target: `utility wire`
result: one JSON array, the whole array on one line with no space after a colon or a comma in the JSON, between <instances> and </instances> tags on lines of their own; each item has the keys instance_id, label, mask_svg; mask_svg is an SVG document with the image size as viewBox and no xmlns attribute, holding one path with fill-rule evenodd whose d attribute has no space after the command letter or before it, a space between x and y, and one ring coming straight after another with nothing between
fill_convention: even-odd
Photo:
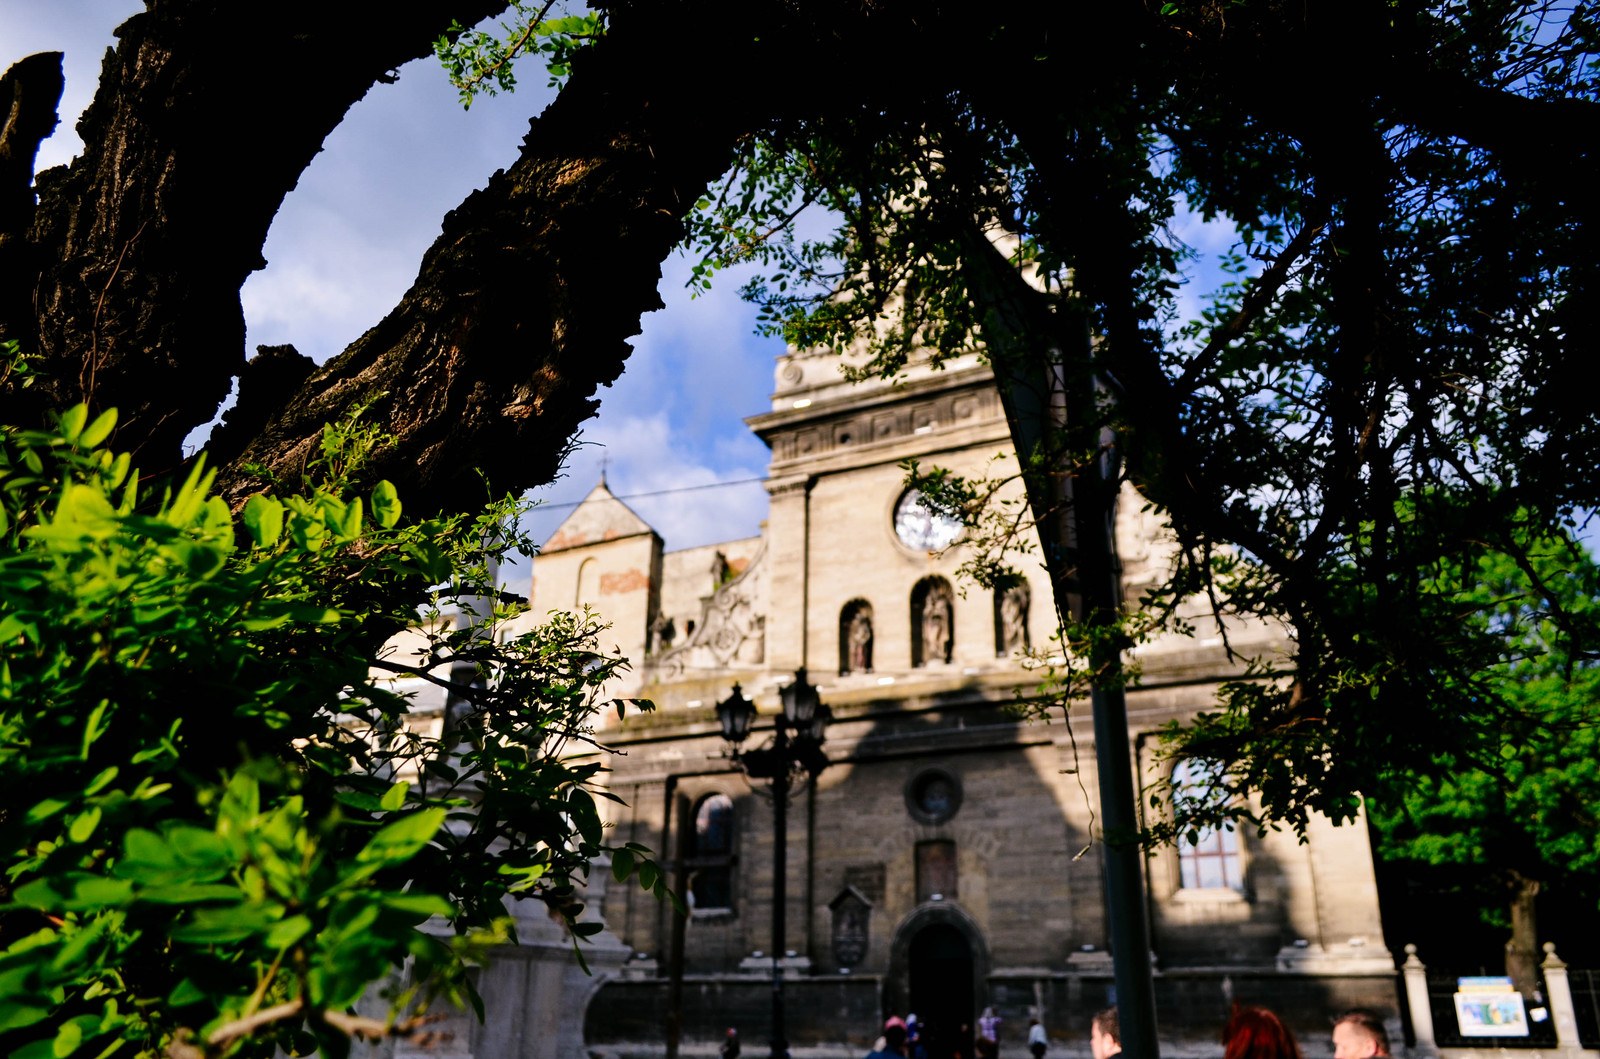
<instances>
[{"instance_id":1,"label":"utility wire","mask_svg":"<svg viewBox=\"0 0 1600 1059\"><path fill-rule=\"evenodd\" d=\"M726 487L752 484L766 481L765 476L743 479L709 483L698 485L616 496L613 498L621 501L654 497ZM539 503L533 512L579 507L584 501L555 503Z\"/></svg>"}]
</instances>

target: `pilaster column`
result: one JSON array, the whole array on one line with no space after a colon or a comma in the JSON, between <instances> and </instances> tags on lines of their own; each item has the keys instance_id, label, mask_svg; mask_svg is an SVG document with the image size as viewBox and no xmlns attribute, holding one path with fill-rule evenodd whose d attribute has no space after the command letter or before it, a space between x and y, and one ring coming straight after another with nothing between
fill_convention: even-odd
<instances>
[{"instance_id":1,"label":"pilaster column","mask_svg":"<svg viewBox=\"0 0 1600 1059\"><path fill-rule=\"evenodd\" d=\"M767 536L767 562L769 566L769 598L765 629L766 639L765 667L770 671L790 672L806 664L806 613L808 602L809 531L809 493L813 480L808 474L769 479L765 484L770 496Z\"/></svg>"},{"instance_id":2,"label":"pilaster column","mask_svg":"<svg viewBox=\"0 0 1600 1059\"><path fill-rule=\"evenodd\" d=\"M1415 1039L1415 1053L1419 1055L1437 1055L1438 1051L1426 980L1425 966L1417 956L1417 947L1413 944L1405 944L1407 957L1402 967L1408 1006Z\"/></svg>"},{"instance_id":3,"label":"pilaster column","mask_svg":"<svg viewBox=\"0 0 1600 1059\"><path fill-rule=\"evenodd\" d=\"M1547 942L1542 946L1546 955L1540 966L1543 971L1548 1002L1555 1027L1559 1048L1577 1050L1582 1048L1566 964L1556 955L1554 942Z\"/></svg>"}]
</instances>

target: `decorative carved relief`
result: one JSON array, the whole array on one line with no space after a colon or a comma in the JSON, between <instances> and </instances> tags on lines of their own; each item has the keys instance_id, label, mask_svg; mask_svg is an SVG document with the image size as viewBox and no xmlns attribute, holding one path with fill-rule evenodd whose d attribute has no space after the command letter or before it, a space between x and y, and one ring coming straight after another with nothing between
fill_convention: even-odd
<instances>
[{"instance_id":1,"label":"decorative carved relief","mask_svg":"<svg viewBox=\"0 0 1600 1059\"><path fill-rule=\"evenodd\" d=\"M1000 418L1003 414L998 394L990 385L960 393L940 395L907 409L869 413L854 413L832 421L809 420L803 426L776 432L769 437L776 462L826 454L840 447L887 441L916 434L925 434L968 425L978 420Z\"/></svg>"},{"instance_id":2,"label":"decorative carved relief","mask_svg":"<svg viewBox=\"0 0 1600 1059\"><path fill-rule=\"evenodd\" d=\"M765 660L765 615L759 611L764 606L766 570L764 545L742 572L702 599L700 620L688 623L690 630L683 643L657 655L646 663L663 680L679 679L689 669L720 669L734 666L763 664Z\"/></svg>"},{"instance_id":3,"label":"decorative carved relief","mask_svg":"<svg viewBox=\"0 0 1600 1059\"><path fill-rule=\"evenodd\" d=\"M869 950L871 903L855 888L847 886L830 903L833 919L833 954L839 967L856 967L865 959Z\"/></svg>"}]
</instances>

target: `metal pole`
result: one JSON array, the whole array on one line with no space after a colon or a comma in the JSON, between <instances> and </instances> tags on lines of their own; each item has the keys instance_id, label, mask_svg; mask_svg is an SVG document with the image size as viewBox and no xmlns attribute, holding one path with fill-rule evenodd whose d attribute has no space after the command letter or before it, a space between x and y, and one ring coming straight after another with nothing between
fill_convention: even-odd
<instances>
[{"instance_id":1,"label":"metal pole","mask_svg":"<svg viewBox=\"0 0 1600 1059\"><path fill-rule=\"evenodd\" d=\"M666 1059L678 1059L682 1028L682 1003L685 954L686 915L669 904L666 909L671 917L668 1006L666 1025ZM688 902L688 862L693 821L685 819L687 813L678 805L677 776L668 778L667 810L663 836L664 840L673 840L675 853L673 859L674 889L683 901Z\"/></svg>"},{"instance_id":2,"label":"metal pole","mask_svg":"<svg viewBox=\"0 0 1600 1059\"><path fill-rule=\"evenodd\" d=\"M780 715L775 724L774 757L777 765L772 783L775 828L772 929L772 951L773 975L771 1059L787 1059L787 1046L785 1027L783 964L786 942L786 866L787 804L789 785L788 741L786 719Z\"/></svg>"},{"instance_id":3,"label":"metal pole","mask_svg":"<svg viewBox=\"0 0 1600 1059\"><path fill-rule=\"evenodd\" d=\"M1125 695L1121 686L1121 645L1100 639L1091 653L1090 669L1101 675L1091 692L1105 849L1105 883L1122 1051L1130 1059L1157 1059L1156 1014L1135 787L1131 768ZM1120 566L1115 549L1114 521L1120 473L1115 434L1108 429L1101 431L1101 455L1091 472L1078 476L1076 495L1084 612L1087 620L1113 621L1121 602Z\"/></svg>"},{"instance_id":4,"label":"metal pole","mask_svg":"<svg viewBox=\"0 0 1600 1059\"><path fill-rule=\"evenodd\" d=\"M1120 689L1091 692L1105 849L1105 886L1122 1050L1129 1059L1157 1059L1155 1005L1137 820L1133 812L1134 796L1128 750L1128 732L1124 694Z\"/></svg>"}]
</instances>

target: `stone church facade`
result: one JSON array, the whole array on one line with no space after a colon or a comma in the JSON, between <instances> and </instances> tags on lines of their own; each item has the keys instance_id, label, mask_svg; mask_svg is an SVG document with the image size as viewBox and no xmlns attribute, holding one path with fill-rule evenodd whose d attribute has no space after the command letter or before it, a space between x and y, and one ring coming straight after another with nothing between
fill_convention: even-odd
<instances>
[{"instance_id":1,"label":"stone church facade","mask_svg":"<svg viewBox=\"0 0 1600 1059\"><path fill-rule=\"evenodd\" d=\"M741 1030L747 1054L765 1054L771 990L773 815L763 781L749 782L728 757L713 708L738 683L762 711L746 748L770 738L780 689L803 666L833 714L824 748L832 764L792 801L788 816L785 972L789 1035L796 1055L863 1054L888 1014L918 1013L952 1049L986 1006L1000 1014L1002 1053L1023 1056L1028 1017L1041 1017L1058 1052L1087 1053L1088 1018L1114 995L1103 902L1092 723L1085 705L1050 723L1018 720L1006 707L1038 680L1018 661L1021 648L1048 648L1054 626L1050 584L1034 558L1017 558L1027 582L999 597L957 580L962 544L904 488L904 459L978 475L1010 461L1009 430L989 370L975 359L911 368L899 385L844 383L837 355L796 353L780 359L771 410L746 421L771 449L770 512L759 536L676 552L601 483L544 546L535 566L535 613L589 604L613 625L604 638L634 663L616 693L651 698L658 708L607 722L613 840L645 843L669 864L679 852L694 902L684 934L684 1052L709 1052L730 1026ZM1328 1017L1358 1003L1396 1018L1395 965L1383 942L1366 827L1315 822L1302 845L1292 833L1207 835L1198 847L1152 851L1145 862L1161 1036L1167 1055L1217 1055L1216 1036L1233 1002L1265 1003L1287 1016L1311 1055L1327 1054ZM632 887L610 886L598 908L629 957L590 1002L583 1033L590 1053L660 1055L667 1013L672 931L671 909ZM1142 683L1129 694L1130 757L1147 784L1161 775L1157 730L1208 706L1217 680L1237 673L1204 623L1194 637L1162 640L1141 649ZM1130 599L1159 574L1169 554L1157 527L1131 493L1118 514L1117 533ZM1237 626L1228 635L1245 654L1282 650L1272 629Z\"/></svg>"}]
</instances>

